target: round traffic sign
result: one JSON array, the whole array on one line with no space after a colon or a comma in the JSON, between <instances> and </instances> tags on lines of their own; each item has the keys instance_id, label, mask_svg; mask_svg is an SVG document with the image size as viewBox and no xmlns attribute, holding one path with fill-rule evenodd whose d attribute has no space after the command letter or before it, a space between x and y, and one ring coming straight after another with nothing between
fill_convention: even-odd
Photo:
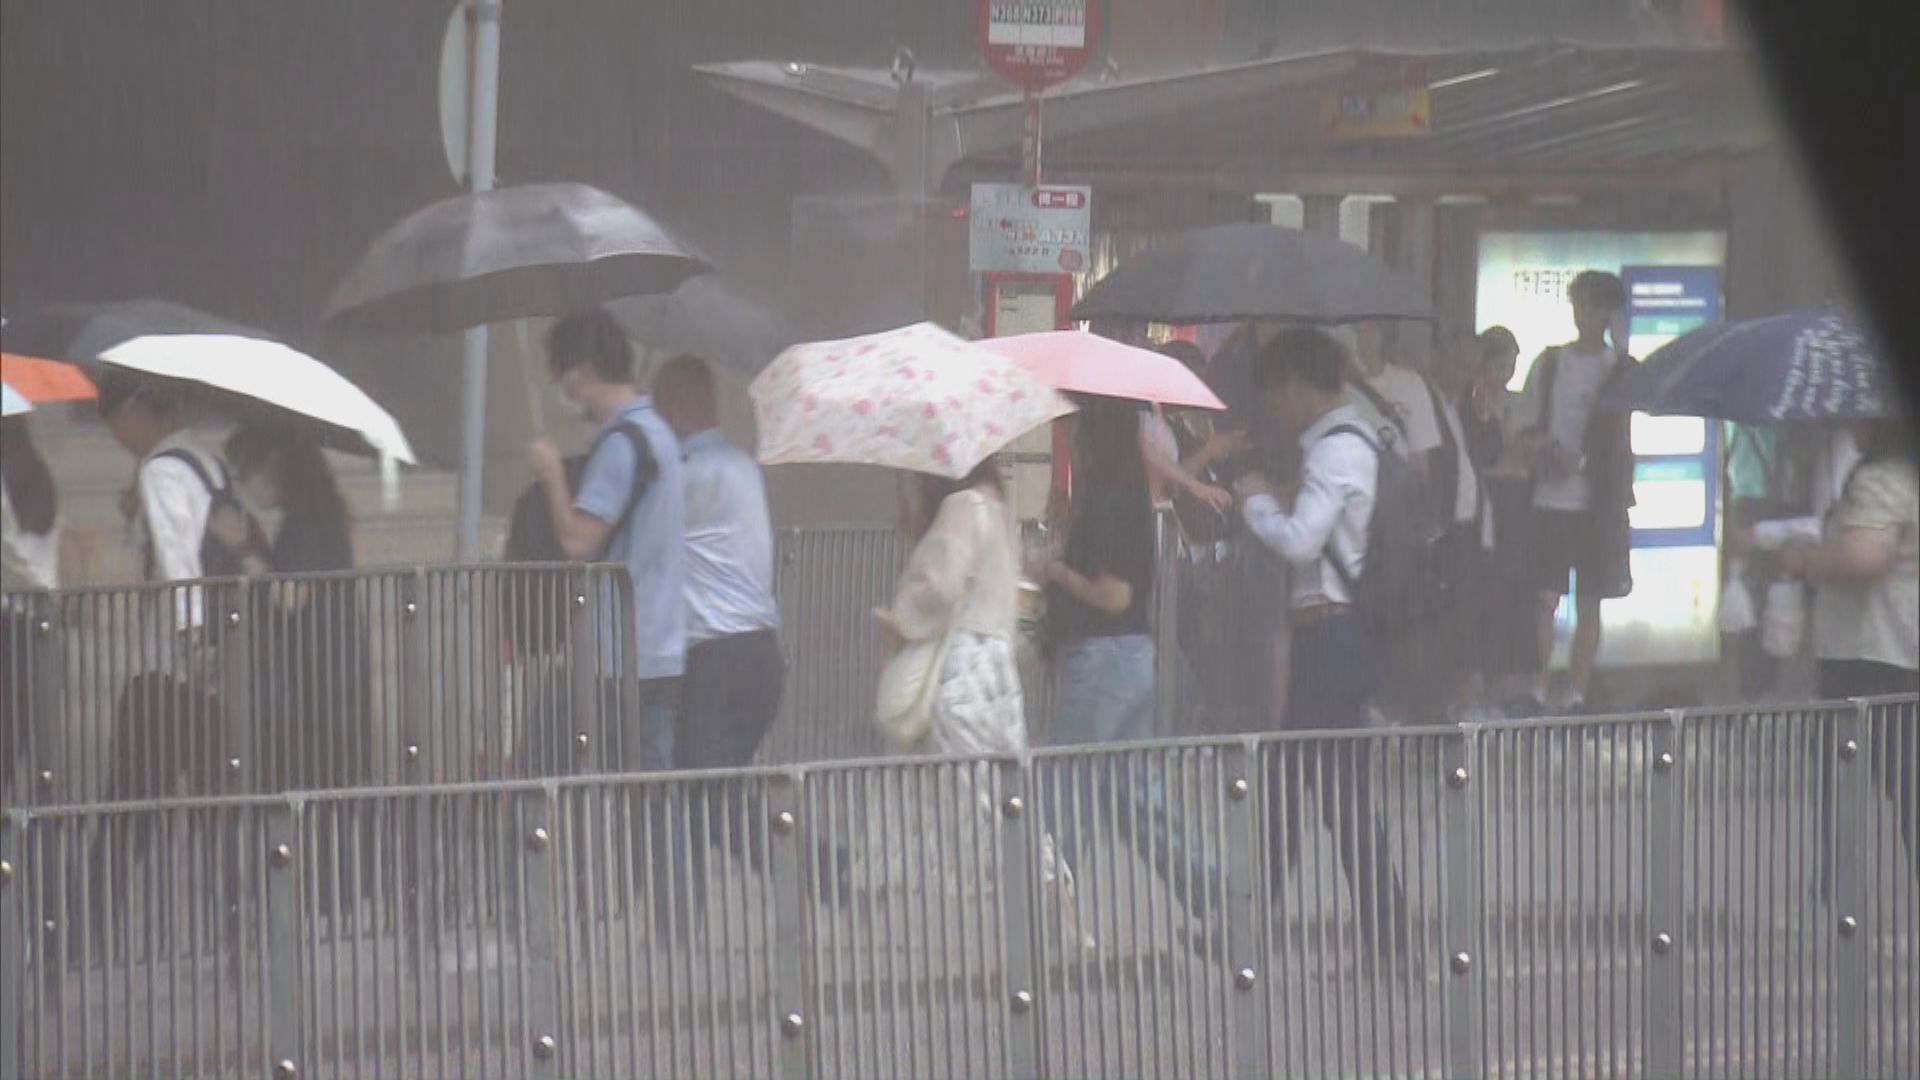
<instances>
[{"instance_id":1,"label":"round traffic sign","mask_svg":"<svg viewBox=\"0 0 1920 1080\"><path fill-rule=\"evenodd\" d=\"M1099 34L1099 0L976 0L976 42L989 68L1026 90L1036 92L1070 79L1088 63Z\"/></svg>"}]
</instances>

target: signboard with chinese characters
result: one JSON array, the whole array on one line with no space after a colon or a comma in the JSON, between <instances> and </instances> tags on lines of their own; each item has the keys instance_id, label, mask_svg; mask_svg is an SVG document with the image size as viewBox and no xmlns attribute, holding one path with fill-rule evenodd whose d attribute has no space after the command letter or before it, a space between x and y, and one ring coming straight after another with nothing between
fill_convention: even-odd
<instances>
[{"instance_id":1,"label":"signboard with chinese characters","mask_svg":"<svg viewBox=\"0 0 1920 1080\"><path fill-rule=\"evenodd\" d=\"M977 0L976 31L978 48L989 68L1031 93L1068 81L1084 67L1098 38L1099 0Z\"/></svg>"},{"instance_id":2,"label":"signboard with chinese characters","mask_svg":"<svg viewBox=\"0 0 1920 1080\"><path fill-rule=\"evenodd\" d=\"M1030 273L1076 273L1089 264L1091 238L1090 187L1053 185L1030 188L1019 184L975 183L972 187L969 215L969 265L975 271Z\"/></svg>"}]
</instances>

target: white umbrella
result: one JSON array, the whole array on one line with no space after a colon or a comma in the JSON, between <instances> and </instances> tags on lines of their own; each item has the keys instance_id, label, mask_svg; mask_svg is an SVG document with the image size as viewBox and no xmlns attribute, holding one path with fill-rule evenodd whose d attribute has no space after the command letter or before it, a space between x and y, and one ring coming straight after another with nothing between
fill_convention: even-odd
<instances>
[{"instance_id":1,"label":"white umbrella","mask_svg":"<svg viewBox=\"0 0 1920 1080\"><path fill-rule=\"evenodd\" d=\"M324 363L279 342L233 335L207 334L137 336L98 354L103 363L145 374L196 383L223 392L258 401L356 437L384 460L415 463L414 453L396 420L366 393Z\"/></svg>"},{"instance_id":2,"label":"white umbrella","mask_svg":"<svg viewBox=\"0 0 1920 1080\"><path fill-rule=\"evenodd\" d=\"M0 383L0 416L9 417L20 415L33 411L33 406L10 386L4 383Z\"/></svg>"}]
</instances>

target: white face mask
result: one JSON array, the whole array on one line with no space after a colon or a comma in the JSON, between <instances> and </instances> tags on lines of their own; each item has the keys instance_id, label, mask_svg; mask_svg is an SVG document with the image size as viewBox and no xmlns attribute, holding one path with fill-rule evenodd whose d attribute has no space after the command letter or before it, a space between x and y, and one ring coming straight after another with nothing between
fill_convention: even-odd
<instances>
[{"instance_id":1,"label":"white face mask","mask_svg":"<svg viewBox=\"0 0 1920 1080\"><path fill-rule=\"evenodd\" d=\"M586 420L590 418L590 413L588 407L573 398L567 391L563 384L555 383L553 387L553 398L556 405L562 413L576 420Z\"/></svg>"}]
</instances>

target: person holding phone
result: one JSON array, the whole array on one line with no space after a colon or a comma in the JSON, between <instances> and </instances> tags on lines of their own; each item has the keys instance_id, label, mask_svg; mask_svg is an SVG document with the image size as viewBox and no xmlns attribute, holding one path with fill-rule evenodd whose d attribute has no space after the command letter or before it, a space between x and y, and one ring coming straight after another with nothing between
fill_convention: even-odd
<instances>
[{"instance_id":1,"label":"person holding phone","mask_svg":"<svg viewBox=\"0 0 1920 1080\"><path fill-rule=\"evenodd\" d=\"M1632 457L1627 413L1595 409L1601 394L1634 363L1626 351L1625 290L1617 275L1592 269L1576 275L1567 289L1578 337L1573 342L1545 350L1531 368L1516 413L1526 425L1516 437L1519 453L1529 463L1533 486L1536 665L1531 700L1522 704L1535 711L1583 712L1601 637L1601 602L1630 592L1628 511L1632 504ZM1549 674L1554 642L1554 616L1561 597L1568 593L1570 574L1576 603L1576 627L1571 646L1569 682L1562 696L1549 702Z\"/></svg>"}]
</instances>

